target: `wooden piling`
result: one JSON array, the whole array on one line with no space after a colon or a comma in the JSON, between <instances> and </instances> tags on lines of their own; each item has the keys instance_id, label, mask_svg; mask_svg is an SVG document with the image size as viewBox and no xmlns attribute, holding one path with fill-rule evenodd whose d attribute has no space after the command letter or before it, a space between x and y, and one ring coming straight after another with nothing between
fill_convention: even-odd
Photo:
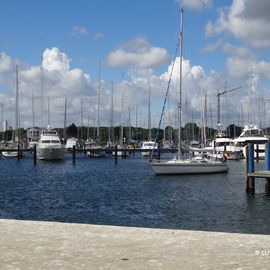
<instances>
[{"instance_id":1,"label":"wooden piling","mask_svg":"<svg viewBox=\"0 0 270 270\"><path fill-rule=\"evenodd\" d=\"M249 193L254 193L255 191L255 181L254 177L247 177L246 184L246 191Z\"/></svg>"},{"instance_id":2,"label":"wooden piling","mask_svg":"<svg viewBox=\"0 0 270 270\"><path fill-rule=\"evenodd\" d=\"M266 143L265 146L265 169L266 171L270 171L270 143Z\"/></svg>"},{"instance_id":3,"label":"wooden piling","mask_svg":"<svg viewBox=\"0 0 270 270\"><path fill-rule=\"evenodd\" d=\"M20 145L18 143L17 150L17 159L19 162L20 158Z\"/></svg>"},{"instance_id":4,"label":"wooden piling","mask_svg":"<svg viewBox=\"0 0 270 270\"><path fill-rule=\"evenodd\" d=\"M76 152L75 145L73 145L72 151L72 155L73 163L75 163L76 156Z\"/></svg>"},{"instance_id":5,"label":"wooden piling","mask_svg":"<svg viewBox=\"0 0 270 270\"><path fill-rule=\"evenodd\" d=\"M114 151L115 155L115 163L117 163L118 154L117 145L116 143L115 148L115 153Z\"/></svg>"}]
</instances>

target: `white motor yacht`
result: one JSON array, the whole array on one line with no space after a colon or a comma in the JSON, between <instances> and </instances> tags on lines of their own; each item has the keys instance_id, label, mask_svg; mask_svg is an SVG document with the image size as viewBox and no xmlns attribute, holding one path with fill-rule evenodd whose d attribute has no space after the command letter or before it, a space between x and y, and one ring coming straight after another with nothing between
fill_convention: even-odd
<instances>
[{"instance_id":1,"label":"white motor yacht","mask_svg":"<svg viewBox=\"0 0 270 270\"><path fill-rule=\"evenodd\" d=\"M249 142L254 144L254 150L255 152L254 154L255 158L258 154L258 159L264 159L265 157L265 144L270 141L269 140L265 135L263 135L262 129L259 128L255 125L250 124L245 126L242 132L239 137L234 139L234 144L242 149L243 153L243 156L246 157L246 148Z\"/></svg>"},{"instance_id":2,"label":"white motor yacht","mask_svg":"<svg viewBox=\"0 0 270 270\"><path fill-rule=\"evenodd\" d=\"M63 144L62 144L57 131L49 128L47 129L42 131L39 142L37 146L37 158L41 160L62 160L63 158L65 149Z\"/></svg>"},{"instance_id":3,"label":"white motor yacht","mask_svg":"<svg viewBox=\"0 0 270 270\"><path fill-rule=\"evenodd\" d=\"M153 150L157 150L158 148L157 143L156 143L153 141L146 141L142 143L141 150L142 150L141 152L141 156L144 157L150 157L153 151ZM158 154L154 152L153 154Z\"/></svg>"}]
</instances>

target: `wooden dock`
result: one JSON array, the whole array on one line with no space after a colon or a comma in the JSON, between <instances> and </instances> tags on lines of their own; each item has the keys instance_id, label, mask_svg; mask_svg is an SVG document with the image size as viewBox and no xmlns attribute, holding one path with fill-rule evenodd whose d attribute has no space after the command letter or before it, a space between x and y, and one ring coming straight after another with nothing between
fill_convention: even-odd
<instances>
[{"instance_id":1,"label":"wooden dock","mask_svg":"<svg viewBox=\"0 0 270 270\"><path fill-rule=\"evenodd\" d=\"M128 147L120 148L116 147L118 146L108 148L108 147L93 149L79 148L75 148L75 145L72 150L66 151L71 154L72 154L72 158L74 162L76 159L76 155L79 154L83 154L85 155L90 154L87 156L91 157L95 155L93 154L101 151L105 151L107 155L112 157L117 161L120 156L120 155L115 155L115 153L125 153L120 157L124 158L130 155L136 156L135 155L135 153L149 152L150 155L152 150L137 148L126 148ZM18 152L17 159L19 160L23 158L23 153L31 153L33 156L33 160L34 164L36 164L37 156L36 151L37 153L36 144L35 147L30 149L26 148L23 148L19 147L15 149L3 149L5 148L0 149L0 154L3 152ZM169 148L171 149L159 149L159 156L163 153L176 153L178 149L174 148Z\"/></svg>"}]
</instances>

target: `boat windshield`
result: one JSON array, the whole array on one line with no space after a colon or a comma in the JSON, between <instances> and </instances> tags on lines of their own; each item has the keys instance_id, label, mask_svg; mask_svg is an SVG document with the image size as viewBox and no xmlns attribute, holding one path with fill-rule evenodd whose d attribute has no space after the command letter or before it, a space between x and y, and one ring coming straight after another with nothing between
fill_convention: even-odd
<instances>
[{"instance_id":1,"label":"boat windshield","mask_svg":"<svg viewBox=\"0 0 270 270\"><path fill-rule=\"evenodd\" d=\"M42 140L42 143L46 144L47 143L55 143L53 144L57 143L57 144L61 142L58 140Z\"/></svg>"},{"instance_id":2,"label":"boat windshield","mask_svg":"<svg viewBox=\"0 0 270 270\"><path fill-rule=\"evenodd\" d=\"M156 144L154 143L144 143L143 147L144 146L148 146L152 147Z\"/></svg>"}]
</instances>

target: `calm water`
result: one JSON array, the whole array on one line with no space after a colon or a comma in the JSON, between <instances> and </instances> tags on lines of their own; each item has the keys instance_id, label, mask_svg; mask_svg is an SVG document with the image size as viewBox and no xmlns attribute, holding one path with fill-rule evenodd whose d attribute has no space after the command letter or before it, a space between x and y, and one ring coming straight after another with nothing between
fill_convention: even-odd
<instances>
[{"instance_id":1,"label":"calm water","mask_svg":"<svg viewBox=\"0 0 270 270\"><path fill-rule=\"evenodd\" d=\"M120 159L116 165L112 158L96 159L87 159L82 155L78 155L74 165L69 154L63 162L46 162L38 161L36 166L33 165L32 156L26 156L21 160L0 158L0 176L1 181L0 190L0 218L84 223L161 228L170 228L181 229L270 234L270 195L265 191L264 180L256 180L256 194L247 196L245 189L245 161L229 161L230 172L226 174L190 176L155 176L149 166L148 161L138 158ZM264 167L263 161L255 166Z\"/></svg>"}]
</instances>

